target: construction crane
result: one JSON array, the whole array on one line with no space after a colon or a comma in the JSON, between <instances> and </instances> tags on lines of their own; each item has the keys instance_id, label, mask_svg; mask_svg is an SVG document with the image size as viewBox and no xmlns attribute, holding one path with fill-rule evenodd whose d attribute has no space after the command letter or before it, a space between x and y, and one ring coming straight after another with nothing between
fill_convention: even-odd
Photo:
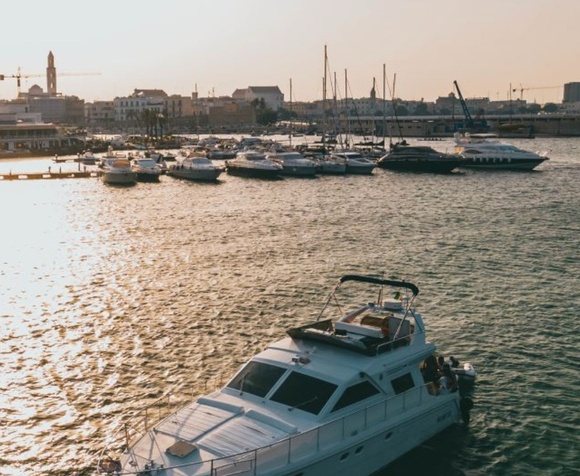
<instances>
[{"instance_id":1,"label":"construction crane","mask_svg":"<svg viewBox=\"0 0 580 476\"><path fill-rule=\"evenodd\" d=\"M465 118L466 127L473 127L474 123L465 101L461 92L458 84L456 80L454 80L454 84L458 94L458 98L460 102Z\"/></svg>"},{"instance_id":2,"label":"construction crane","mask_svg":"<svg viewBox=\"0 0 580 476\"><path fill-rule=\"evenodd\" d=\"M4 79L7 78L15 78L17 81L17 88L18 96L20 96L21 90L21 79L23 78L42 77L46 75L42 74L34 74L22 75L21 72L21 67L18 67L18 70L17 74L13 75L8 75L0 74L0 81L6 80Z\"/></svg>"},{"instance_id":3,"label":"construction crane","mask_svg":"<svg viewBox=\"0 0 580 476\"><path fill-rule=\"evenodd\" d=\"M523 87L521 83L519 88L520 94L520 100L523 100L523 95L524 91L532 90L551 89L559 89L563 87L564 86L554 86L534 87ZM512 92L516 92L518 90L514 88Z\"/></svg>"},{"instance_id":4,"label":"construction crane","mask_svg":"<svg viewBox=\"0 0 580 476\"><path fill-rule=\"evenodd\" d=\"M21 91L21 80L24 79L40 77L45 77L47 73L41 74L22 74L21 67L18 67L17 73L10 75L0 74L0 81L2 81L6 78L13 78L17 80L17 89L18 97L20 97ZM57 73L57 77L66 76L80 76L99 75L102 73L90 72L88 73Z\"/></svg>"},{"instance_id":5,"label":"construction crane","mask_svg":"<svg viewBox=\"0 0 580 476\"><path fill-rule=\"evenodd\" d=\"M464 124L464 129L471 132L478 132L487 131L489 127L486 120L478 114L475 121L472 117L456 80L453 81L453 82L457 91L458 96L464 115L465 119Z\"/></svg>"}]
</instances>

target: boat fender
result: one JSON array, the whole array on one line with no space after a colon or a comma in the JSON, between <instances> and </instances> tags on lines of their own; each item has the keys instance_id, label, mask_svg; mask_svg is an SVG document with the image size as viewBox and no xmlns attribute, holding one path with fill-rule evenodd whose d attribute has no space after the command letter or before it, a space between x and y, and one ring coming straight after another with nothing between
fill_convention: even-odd
<instances>
[{"instance_id":1,"label":"boat fender","mask_svg":"<svg viewBox=\"0 0 580 476\"><path fill-rule=\"evenodd\" d=\"M470 412L474 405L473 400L469 397L463 397L460 401L460 410L462 419L466 426L467 425L468 425L470 421Z\"/></svg>"}]
</instances>

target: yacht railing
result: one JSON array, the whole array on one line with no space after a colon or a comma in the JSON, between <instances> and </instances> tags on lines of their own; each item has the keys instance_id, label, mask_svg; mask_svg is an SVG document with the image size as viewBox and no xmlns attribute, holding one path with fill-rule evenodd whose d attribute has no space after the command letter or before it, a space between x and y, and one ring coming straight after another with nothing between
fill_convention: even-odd
<instances>
[{"instance_id":1,"label":"yacht railing","mask_svg":"<svg viewBox=\"0 0 580 476\"><path fill-rule=\"evenodd\" d=\"M326 423L309 431L288 437L275 443L251 451L205 461L174 466L172 468L186 468L215 476L252 475L277 469L330 450L344 441L381 424L392 418L421 405L426 398L430 398L428 385L421 385L395 396ZM129 435L129 426L125 425L124 430L128 450L130 441L138 435L139 431L132 431ZM151 410L145 410L141 423L145 432L149 429L149 417ZM154 469L154 462L152 466L136 467L135 471L124 472L115 474L140 474L143 470ZM170 395L166 395L156 403L168 402L163 407L170 414ZM107 454L107 447L100 456L100 462Z\"/></svg>"}]
</instances>

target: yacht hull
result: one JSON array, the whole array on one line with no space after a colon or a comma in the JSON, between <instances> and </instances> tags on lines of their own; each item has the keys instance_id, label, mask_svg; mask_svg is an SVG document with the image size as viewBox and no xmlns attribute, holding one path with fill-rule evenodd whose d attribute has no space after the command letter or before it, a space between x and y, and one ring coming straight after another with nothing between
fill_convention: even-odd
<instances>
[{"instance_id":1,"label":"yacht hull","mask_svg":"<svg viewBox=\"0 0 580 476\"><path fill-rule=\"evenodd\" d=\"M437 159L433 160L416 158L416 159L411 158L407 159L390 159L379 161L377 164L378 167L385 169L396 171L424 172L433 173L449 173L460 166L463 162L461 160L449 159L450 160L444 159L443 160Z\"/></svg>"},{"instance_id":2,"label":"yacht hull","mask_svg":"<svg viewBox=\"0 0 580 476\"><path fill-rule=\"evenodd\" d=\"M136 179L135 175L131 172L132 173L121 174L117 173L103 172L101 175L102 182L107 184L116 185L133 185L136 183Z\"/></svg>"},{"instance_id":3,"label":"yacht hull","mask_svg":"<svg viewBox=\"0 0 580 476\"><path fill-rule=\"evenodd\" d=\"M206 169L178 170L171 170L166 173L173 177L191 181L213 182L217 180L220 175L221 175L222 171L221 169L211 169Z\"/></svg>"},{"instance_id":4,"label":"yacht hull","mask_svg":"<svg viewBox=\"0 0 580 476\"><path fill-rule=\"evenodd\" d=\"M159 182L161 173L143 172L135 172L135 175L136 181L141 182Z\"/></svg>"},{"instance_id":5,"label":"yacht hull","mask_svg":"<svg viewBox=\"0 0 580 476\"><path fill-rule=\"evenodd\" d=\"M475 159L466 158L461 167L466 168L470 168L484 170L510 170L531 171L547 160L546 158L536 159L513 159L497 158Z\"/></svg>"},{"instance_id":6,"label":"yacht hull","mask_svg":"<svg viewBox=\"0 0 580 476\"><path fill-rule=\"evenodd\" d=\"M250 167L245 167L233 166L229 164L226 167L226 172L230 175L248 178L275 179L281 178L281 170L279 169L254 168Z\"/></svg>"}]
</instances>

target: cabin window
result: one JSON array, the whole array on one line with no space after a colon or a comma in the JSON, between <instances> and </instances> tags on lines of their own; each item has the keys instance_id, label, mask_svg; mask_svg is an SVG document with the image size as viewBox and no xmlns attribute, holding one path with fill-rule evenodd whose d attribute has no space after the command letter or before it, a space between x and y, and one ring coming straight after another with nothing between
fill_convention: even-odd
<instances>
[{"instance_id":1,"label":"cabin window","mask_svg":"<svg viewBox=\"0 0 580 476\"><path fill-rule=\"evenodd\" d=\"M337 388L335 384L313 377L296 372L292 372L280 386L270 400L317 415L322 409Z\"/></svg>"},{"instance_id":2,"label":"cabin window","mask_svg":"<svg viewBox=\"0 0 580 476\"><path fill-rule=\"evenodd\" d=\"M332 410L333 412L341 409L345 407L366 399L379 393L379 391L373 384L368 381L364 381L351 386L345 390Z\"/></svg>"},{"instance_id":3,"label":"cabin window","mask_svg":"<svg viewBox=\"0 0 580 476\"><path fill-rule=\"evenodd\" d=\"M400 394L409 390L414 387L414 383L411 375L412 374L408 373L403 375L392 380L391 383L395 394Z\"/></svg>"},{"instance_id":4,"label":"cabin window","mask_svg":"<svg viewBox=\"0 0 580 476\"><path fill-rule=\"evenodd\" d=\"M279 380L286 370L283 368L264 363L252 361L241 370L227 386L228 388L232 388L240 391L249 393L263 398Z\"/></svg>"}]
</instances>

